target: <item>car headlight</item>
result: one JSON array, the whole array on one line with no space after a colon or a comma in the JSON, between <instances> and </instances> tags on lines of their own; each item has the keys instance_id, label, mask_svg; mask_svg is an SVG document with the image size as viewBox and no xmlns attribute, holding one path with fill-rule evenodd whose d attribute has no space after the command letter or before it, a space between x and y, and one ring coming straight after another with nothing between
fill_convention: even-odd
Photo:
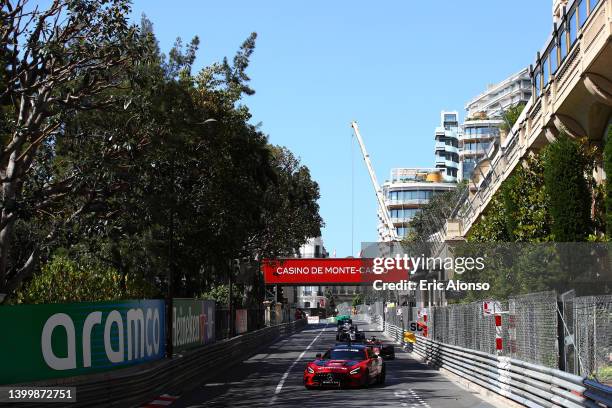
<instances>
[{"instance_id":1,"label":"car headlight","mask_svg":"<svg viewBox=\"0 0 612 408\"><path fill-rule=\"evenodd\" d=\"M313 373L315 372L314 369L309 366L307 368L308 373L314 374Z\"/></svg>"},{"instance_id":2,"label":"car headlight","mask_svg":"<svg viewBox=\"0 0 612 408\"><path fill-rule=\"evenodd\" d=\"M352 375L356 374L360 371L360 367L358 367L350 371L351 376Z\"/></svg>"}]
</instances>

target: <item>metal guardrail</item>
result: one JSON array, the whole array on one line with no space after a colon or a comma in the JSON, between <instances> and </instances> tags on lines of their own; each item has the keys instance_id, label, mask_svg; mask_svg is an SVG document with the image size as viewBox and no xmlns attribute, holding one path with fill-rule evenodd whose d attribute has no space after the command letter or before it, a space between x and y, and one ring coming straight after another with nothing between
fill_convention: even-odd
<instances>
[{"instance_id":1,"label":"metal guardrail","mask_svg":"<svg viewBox=\"0 0 612 408\"><path fill-rule=\"evenodd\" d=\"M573 374L507 357L501 357L483 352L441 343L418 335L413 351L427 363L446 370L527 407L562 407L573 408L584 407L595 408L612 406L612 387L595 382ZM403 331L400 327L384 322L383 331L399 343L403 337ZM379 317L371 317L372 321L381 321Z\"/></svg>"},{"instance_id":2,"label":"metal guardrail","mask_svg":"<svg viewBox=\"0 0 612 408\"><path fill-rule=\"evenodd\" d=\"M612 407L612 387L602 384L592 380L586 379L584 383L587 389L584 394L588 399L593 401L595 403L590 403L589 407Z\"/></svg>"},{"instance_id":3,"label":"metal guardrail","mask_svg":"<svg viewBox=\"0 0 612 408\"><path fill-rule=\"evenodd\" d=\"M77 402L64 405L54 405L74 408L79 407L130 407L137 406L150 400L162 393L195 388L218 372L220 368L226 368L247 358L263 346L271 343L280 337L295 333L305 327L307 321L302 319L297 321L261 329L195 349L176 358L166 360L134 368L91 375L84 378L78 377L24 384L30 386L70 386L77 387ZM48 404L29 404L30 407L48 407ZM22 404L7 405L17 407Z\"/></svg>"}]
</instances>

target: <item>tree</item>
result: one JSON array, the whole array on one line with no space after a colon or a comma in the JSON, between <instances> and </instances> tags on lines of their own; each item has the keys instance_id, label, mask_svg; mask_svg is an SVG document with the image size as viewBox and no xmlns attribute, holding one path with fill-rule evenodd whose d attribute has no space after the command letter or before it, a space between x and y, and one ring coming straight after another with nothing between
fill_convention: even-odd
<instances>
[{"instance_id":1,"label":"tree","mask_svg":"<svg viewBox=\"0 0 612 408\"><path fill-rule=\"evenodd\" d=\"M519 103L519 104L511 106L502 113L502 118L504 121L500 127L504 132L509 132L516 122L520 116L525 107L525 103Z\"/></svg>"},{"instance_id":2,"label":"tree","mask_svg":"<svg viewBox=\"0 0 612 408\"><path fill-rule=\"evenodd\" d=\"M416 242L427 242L432 234L436 233L443 227L446 220L456 215L457 206L461 200L467 193L467 183L464 182L457 185L454 189L441 193L435 194L422 208L413 218L410 223L412 230L409 234L403 241L404 246Z\"/></svg>"},{"instance_id":3,"label":"tree","mask_svg":"<svg viewBox=\"0 0 612 408\"><path fill-rule=\"evenodd\" d=\"M592 164L588 160L582 145L562 133L557 140L546 147L544 165L544 184L548 197L549 209L552 221L551 231L556 242L575 242L584 241L591 231L591 193L586 175L592 173Z\"/></svg>"},{"instance_id":4,"label":"tree","mask_svg":"<svg viewBox=\"0 0 612 408\"><path fill-rule=\"evenodd\" d=\"M44 265L40 273L35 275L33 279L16 295L16 303L56 303L92 301L102 301L124 299L150 298L158 295L156 288L144 281L133 276L122 276L116 269L104 265L94 259L82 259L75 261L59 253L48 263Z\"/></svg>"},{"instance_id":5,"label":"tree","mask_svg":"<svg viewBox=\"0 0 612 408\"><path fill-rule=\"evenodd\" d=\"M49 178L37 195L24 195L24 187L44 156L40 149L60 141L65 118L82 111L95 109L115 102L111 97L104 97L109 89L118 86L125 77L125 68L135 54L133 39L136 29L128 25L127 18L129 7L127 0L96 1L78 0L74 1L56 0L43 12L36 5L32 11L26 9L26 0L2 1L1 9L0 47L3 51L2 87L0 91L0 100L5 109L0 157L0 176L2 180L2 206L0 220L0 292L11 293L23 279L31 275L39 254L40 246L34 244L24 264L17 265L9 263L9 256L15 237L15 225L27 210L48 211L57 197L64 195L74 179L68 172L60 177ZM52 238L58 229L48 231L47 237ZM78 216L78 209L72 216Z\"/></svg>"},{"instance_id":6,"label":"tree","mask_svg":"<svg viewBox=\"0 0 612 408\"><path fill-rule=\"evenodd\" d=\"M604 170L607 176L605 184L605 222L606 234L608 238L612 237L612 166L612 127L610 127L608 131L607 138L605 142L604 157Z\"/></svg>"},{"instance_id":7,"label":"tree","mask_svg":"<svg viewBox=\"0 0 612 408\"><path fill-rule=\"evenodd\" d=\"M31 274L40 275L57 253L77 264L84 258L117 272L124 292L128 282L139 279L154 284L162 294L172 285L174 296L195 296L226 283L233 272L231 260L239 259L244 263L267 256L291 255L308 237L318 235L322 224L318 211L319 186L311 179L309 170L287 149L269 144L267 136L249 122L251 116L242 98L253 93L246 73L255 45L256 33L249 35L232 60L212 64L193 75L192 68L199 43L197 37L185 45L179 38L167 57L161 53L150 22L144 16L139 29L127 28L125 58L108 68L106 86L94 89L77 104L58 106L47 120L57 124L57 129L37 146L27 175L22 178L18 206L7 246L6 286L0 288L10 294L22 284L20 293L27 289ZM263 283L255 267L239 287L255 303L263 297ZM89 11L103 13L110 1L55 2L52 7L61 6L71 16L71 7L90 6ZM4 140L10 140L14 106L2 101L0 130ZM128 11L120 9L103 24L110 24ZM58 90L72 85L58 82ZM0 80L7 78L0 68Z\"/></svg>"}]
</instances>

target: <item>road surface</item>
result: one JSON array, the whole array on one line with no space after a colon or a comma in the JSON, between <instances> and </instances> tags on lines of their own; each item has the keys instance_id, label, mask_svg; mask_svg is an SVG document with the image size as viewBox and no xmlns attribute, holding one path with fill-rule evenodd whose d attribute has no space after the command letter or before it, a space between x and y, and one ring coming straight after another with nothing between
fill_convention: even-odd
<instances>
[{"instance_id":1,"label":"road surface","mask_svg":"<svg viewBox=\"0 0 612 408\"><path fill-rule=\"evenodd\" d=\"M174 408L237 407L391 407L426 408L492 408L490 404L486 403L470 392L456 385L438 372L418 362L396 346L396 360L388 361L385 386L372 386L367 389L306 390L302 383L302 375L307 361L314 359L316 353L323 352L335 343L336 324L309 325L305 330L275 343L249 359L228 369L220 367L219 373L205 384L190 392L185 393L170 406ZM359 324L360 329L368 331L367 336L375 335L382 339L382 333L374 330L373 326Z\"/></svg>"}]
</instances>

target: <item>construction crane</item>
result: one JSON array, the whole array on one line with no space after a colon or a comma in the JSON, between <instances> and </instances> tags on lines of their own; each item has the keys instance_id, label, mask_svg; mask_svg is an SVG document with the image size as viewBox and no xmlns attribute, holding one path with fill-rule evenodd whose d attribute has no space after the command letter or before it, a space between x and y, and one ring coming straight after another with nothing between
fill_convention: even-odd
<instances>
[{"instance_id":1,"label":"construction crane","mask_svg":"<svg viewBox=\"0 0 612 408\"><path fill-rule=\"evenodd\" d=\"M386 240L391 241L399 241L396 229L391 221L391 218L388 210L385 204L384 197L381 189L379 185L367 151L359 130L357 123L354 120L351 124L360 147L366 166L375 191L379 208L381 214L388 233Z\"/></svg>"}]
</instances>

